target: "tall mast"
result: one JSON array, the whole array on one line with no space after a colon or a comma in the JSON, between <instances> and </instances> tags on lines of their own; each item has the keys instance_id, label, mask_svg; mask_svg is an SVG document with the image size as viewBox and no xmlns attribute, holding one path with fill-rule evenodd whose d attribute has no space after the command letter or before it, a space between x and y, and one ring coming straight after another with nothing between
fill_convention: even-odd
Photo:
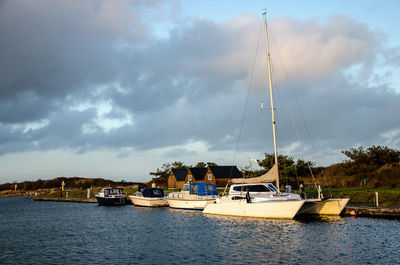
<instances>
[{"instance_id":1,"label":"tall mast","mask_svg":"<svg viewBox=\"0 0 400 265\"><path fill-rule=\"evenodd\" d=\"M266 16L266 12L263 13L264 19L265 36L266 42L266 52L267 58L268 74L269 88L270 98L271 110L272 120L273 136L274 148L275 164L278 168L277 142L276 144L276 132L275 123L274 108L272 90L271 72L270 57L269 49L268 34ZM278 176L277 183L278 192L277 190L278 195L279 193L279 178Z\"/></svg>"}]
</instances>

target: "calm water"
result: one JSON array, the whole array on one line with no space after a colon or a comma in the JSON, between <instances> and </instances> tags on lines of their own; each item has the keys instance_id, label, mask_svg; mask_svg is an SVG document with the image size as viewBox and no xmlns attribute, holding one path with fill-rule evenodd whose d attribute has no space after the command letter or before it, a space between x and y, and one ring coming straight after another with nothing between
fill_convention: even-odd
<instances>
[{"instance_id":1,"label":"calm water","mask_svg":"<svg viewBox=\"0 0 400 265\"><path fill-rule=\"evenodd\" d=\"M82 203L37 202L24 198L0 198L0 263L5 264L147 264L198 264L202 263L237 264L400 264L400 221L394 220L363 218L336 218L321 220L276 220L210 216L197 212L163 209L136 208L132 206L108 207Z\"/></svg>"}]
</instances>

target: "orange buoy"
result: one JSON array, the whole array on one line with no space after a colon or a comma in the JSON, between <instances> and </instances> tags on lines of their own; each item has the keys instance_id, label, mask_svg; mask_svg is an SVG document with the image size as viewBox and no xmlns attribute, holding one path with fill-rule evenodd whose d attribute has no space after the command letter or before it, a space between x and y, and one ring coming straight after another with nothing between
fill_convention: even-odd
<instances>
[{"instance_id":1,"label":"orange buoy","mask_svg":"<svg viewBox=\"0 0 400 265\"><path fill-rule=\"evenodd\" d=\"M353 209L350 213L351 216L356 216L356 213Z\"/></svg>"}]
</instances>

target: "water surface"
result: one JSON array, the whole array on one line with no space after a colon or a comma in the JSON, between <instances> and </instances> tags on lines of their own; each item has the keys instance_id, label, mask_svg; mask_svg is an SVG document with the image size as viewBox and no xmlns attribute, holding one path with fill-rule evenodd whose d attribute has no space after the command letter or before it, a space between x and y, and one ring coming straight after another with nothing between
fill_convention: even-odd
<instances>
[{"instance_id":1,"label":"water surface","mask_svg":"<svg viewBox=\"0 0 400 265\"><path fill-rule=\"evenodd\" d=\"M26 198L0 198L0 263L7 264L146 264L332 264L400 264L400 221L386 219L341 217L315 220L281 220L212 216L196 211L173 210L168 208L152 209L130 206L108 207L95 204L34 201Z\"/></svg>"}]
</instances>

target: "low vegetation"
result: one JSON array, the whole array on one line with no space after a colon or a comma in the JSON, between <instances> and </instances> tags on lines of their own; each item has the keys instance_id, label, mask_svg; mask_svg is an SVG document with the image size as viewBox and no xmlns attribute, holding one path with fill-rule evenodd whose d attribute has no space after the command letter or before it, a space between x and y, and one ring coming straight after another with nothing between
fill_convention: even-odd
<instances>
[{"instance_id":1,"label":"low vegetation","mask_svg":"<svg viewBox=\"0 0 400 265\"><path fill-rule=\"evenodd\" d=\"M376 188L384 187L389 188L400 187L400 151L388 148L389 147L373 146L366 149L362 147L342 151L349 159L341 163L324 168L316 175L317 182L322 186L327 186L345 188L355 187ZM312 179L308 178L304 178L305 182L312 183Z\"/></svg>"},{"instance_id":2,"label":"low vegetation","mask_svg":"<svg viewBox=\"0 0 400 265\"><path fill-rule=\"evenodd\" d=\"M114 181L101 178L88 178L74 177L70 178L64 177L59 177L52 179L48 180L44 180L40 179L35 181L26 181L18 183L10 183L0 184L0 191L15 191L15 184L17 189L17 190L28 191L49 190L49 191L54 189L56 190L61 188L61 183L64 182L65 188L77 190L83 190L92 187L122 186L128 186L138 184L135 182L127 182L123 180L119 181Z\"/></svg>"}]
</instances>

